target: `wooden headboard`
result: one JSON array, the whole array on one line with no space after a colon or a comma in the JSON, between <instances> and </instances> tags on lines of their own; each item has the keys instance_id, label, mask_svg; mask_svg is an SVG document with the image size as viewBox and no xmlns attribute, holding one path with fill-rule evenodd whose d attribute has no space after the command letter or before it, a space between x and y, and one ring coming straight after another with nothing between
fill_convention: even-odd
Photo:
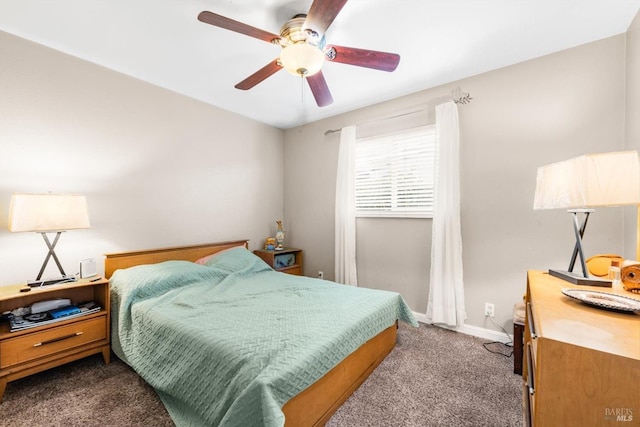
<instances>
[{"instance_id":1,"label":"wooden headboard","mask_svg":"<svg viewBox=\"0 0 640 427\"><path fill-rule=\"evenodd\" d=\"M145 264L153 264L171 260L176 260L195 261L205 256L227 249L239 246L243 246L248 249L248 240L240 240L223 242L203 244L190 246L175 247L127 252L106 254L105 263L105 277L109 279L115 270Z\"/></svg>"}]
</instances>

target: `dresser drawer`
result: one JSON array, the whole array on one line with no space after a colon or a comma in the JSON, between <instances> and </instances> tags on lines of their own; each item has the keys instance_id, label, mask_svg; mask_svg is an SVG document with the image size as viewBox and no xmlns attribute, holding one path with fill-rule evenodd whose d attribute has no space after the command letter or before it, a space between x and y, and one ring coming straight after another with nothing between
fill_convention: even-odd
<instances>
[{"instance_id":1,"label":"dresser drawer","mask_svg":"<svg viewBox=\"0 0 640 427\"><path fill-rule=\"evenodd\" d=\"M51 328L46 330L4 340L0 344L0 368L6 368L17 364L53 354L95 341L106 339L106 316L75 322L64 326Z\"/></svg>"},{"instance_id":2,"label":"dresser drawer","mask_svg":"<svg viewBox=\"0 0 640 427\"><path fill-rule=\"evenodd\" d=\"M525 350L527 361L527 365L526 380L524 384L526 397L526 404L525 409L529 412L528 416L530 425L534 425L534 416L535 402L536 368L534 360L534 355L531 343L528 343Z\"/></svg>"},{"instance_id":3,"label":"dresser drawer","mask_svg":"<svg viewBox=\"0 0 640 427\"><path fill-rule=\"evenodd\" d=\"M523 418L523 427L533 427L532 417L531 402L528 385L523 384L522 394Z\"/></svg>"}]
</instances>

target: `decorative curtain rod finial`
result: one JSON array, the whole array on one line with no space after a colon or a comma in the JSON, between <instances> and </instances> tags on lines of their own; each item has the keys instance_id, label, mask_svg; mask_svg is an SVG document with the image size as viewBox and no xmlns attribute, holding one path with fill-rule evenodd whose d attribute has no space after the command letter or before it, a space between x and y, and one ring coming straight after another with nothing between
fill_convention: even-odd
<instances>
[{"instance_id":1,"label":"decorative curtain rod finial","mask_svg":"<svg viewBox=\"0 0 640 427\"><path fill-rule=\"evenodd\" d=\"M453 97L453 102L457 104L469 104L473 98L471 97L469 93L458 93L457 95Z\"/></svg>"},{"instance_id":2,"label":"decorative curtain rod finial","mask_svg":"<svg viewBox=\"0 0 640 427\"><path fill-rule=\"evenodd\" d=\"M469 93L465 92L462 91L460 87L458 87L451 91L451 99L454 103L459 104L466 104L470 103L473 98L471 97Z\"/></svg>"}]
</instances>

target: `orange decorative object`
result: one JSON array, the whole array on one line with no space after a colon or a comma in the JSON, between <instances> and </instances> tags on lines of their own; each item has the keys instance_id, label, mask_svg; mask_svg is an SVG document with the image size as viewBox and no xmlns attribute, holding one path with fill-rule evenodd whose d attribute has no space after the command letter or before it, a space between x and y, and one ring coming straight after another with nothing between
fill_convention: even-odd
<instances>
[{"instance_id":1,"label":"orange decorative object","mask_svg":"<svg viewBox=\"0 0 640 427\"><path fill-rule=\"evenodd\" d=\"M275 249L276 245L276 239L272 237L268 237L265 241L265 245L264 249L267 250L271 250Z\"/></svg>"},{"instance_id":2,"label":"orange decorative object","mask_svg":"<svg viewBox=\"0 0 640 427\"><path fill-rule=\"evenodd\" d=\"M636 293L640 293L640 263L624 263L621 269L621 278L622 284L625 290Z\"/></svg>"},{"instance_id":3,"label":"orange decorative object","mask_svg":"<svg viewBox=\"0 0 640 427\"><path fill-rule=\"evenodd\" d=\"M611 261L617 260L621 266L624 260L621 256L615 254L600 254L590 257L586 262L587 268L590 275L604 278L608 277L609 268L611 267Z\"/></svg>"}]
</instances>

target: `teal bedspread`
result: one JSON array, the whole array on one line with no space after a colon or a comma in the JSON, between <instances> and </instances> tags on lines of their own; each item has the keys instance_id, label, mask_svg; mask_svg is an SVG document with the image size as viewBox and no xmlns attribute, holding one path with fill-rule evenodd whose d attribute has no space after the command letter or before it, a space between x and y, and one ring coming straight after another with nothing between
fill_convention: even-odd
<instances>
[{"instance_id":1,"label":"teal bedspread","mask_svg":"<svg viewBox=\"0 0 640 427\"><path fill-rule=\"evenodd\" d=\"M417 326L412 313L398 293L352 287L321 280L275 272L259 258L243 247L222 252L203 265L182 261L173 261L116 271L111 280L112 328L112 347L116 354L133 368L155 388L177 426L284 426L284 417L281 408L287 401L321 377L353 351L399 319Z\"/></svg>"}]
</instances>

